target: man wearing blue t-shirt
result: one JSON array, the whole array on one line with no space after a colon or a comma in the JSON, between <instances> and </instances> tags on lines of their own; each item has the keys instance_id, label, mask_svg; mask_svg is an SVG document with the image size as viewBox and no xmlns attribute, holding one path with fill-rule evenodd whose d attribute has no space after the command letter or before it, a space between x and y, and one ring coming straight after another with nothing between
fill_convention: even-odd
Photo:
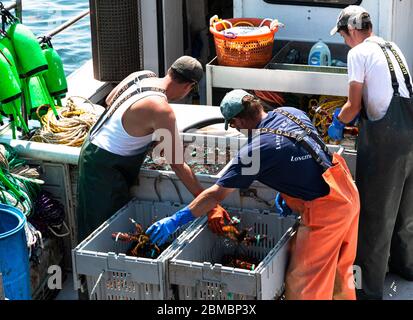
<instances>
[{"instance_id":1,"label":"man wearing blue t-shirt","mask_svg":"<svg viewBox=\"0 0 413 320\"><path fill-rule=\"evenodd\" d=\"M226 129L230 126L239 130L244 129L249 130L248 143L242 148L230 167L215 185L204 191L188 206L171 216L154 223L147 231L154 243L161 244L181 226L206 213L236 189L248 188L255 179L280 192L288 206L303 217L297 232L286 277L286 299L355 299L355 289L353 283L353 264L356 254L357 234L359 210L359 195L345 161L338 154L330 155L327 148L309 119L304 112L293 108L283 107L267 114L258 99L242 90L232 90L221 102L221 111L226 121ZM208 217L210 229L219 234L227 216L215 214ZM245 160L250 159L252 154L252 162Z\"/></svg>"}]
</instances>

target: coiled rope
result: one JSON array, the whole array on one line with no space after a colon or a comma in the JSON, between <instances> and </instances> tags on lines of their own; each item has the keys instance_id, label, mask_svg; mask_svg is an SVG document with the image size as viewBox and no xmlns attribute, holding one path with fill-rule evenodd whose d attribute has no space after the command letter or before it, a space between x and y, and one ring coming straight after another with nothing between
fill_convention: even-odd
<instances>
[{"instance_id":1,"label":"coiled rope","mask_svg":"<svg viewBox=\"0 0 413 320\"><path fill-rule=\"evenodd\" d=\"M343 97L327 96L320 96L319 100L315 99L311 99L309 102L309 114L312 119L314 125L327 143L329 139L328 136L328 129L332 122L333 114L336 109L341 107L347 102L347 98Z\"/></svg>"},{"instance_id":2,"label":"coiled rope","mask_svg":"<svg viewBox=\"0 0 413 320\"><path fill-rule=\"evenodd\" d=\"M75 147L81 147L89 131L99 118L99 113L91 101L82 97L73 96L73 97L68 98L66 107L61 107L57 109L59 120L55 116L52 109L49 109L47 113L43 116L39 114L41 109L48 106L42 106L37 109L36 113L41 123L41 128L36 131L30 140L33 141L54 144L58 144ZM87 111L83 108L77 105L73 100L73 98L81 98L90 104L93 108L92 112Z\"/></svg>"}]
</instances>

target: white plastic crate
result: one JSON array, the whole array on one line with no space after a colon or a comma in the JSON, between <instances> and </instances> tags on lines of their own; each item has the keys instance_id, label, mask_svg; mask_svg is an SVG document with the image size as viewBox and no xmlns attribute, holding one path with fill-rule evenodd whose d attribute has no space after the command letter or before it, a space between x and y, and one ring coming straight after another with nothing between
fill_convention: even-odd
<instances>
[{"instance_id":1,"label":"white plastic crate","mask_svg":"<svg viewBox=\"0 0 413 320\"><path fill-rule=\"evenodd\" d=\"M173 171L150 170L142 168L139 177L139 185L132 187L131 193L135 196L143 200L154 201L173 201L177 202L188 203L192 201L193 196L186 188L182 182ZM238 190L230 194L222 203L224 205L239 208L269 210L273 209L274 201L277 191L255 180L252 185L247 189L243 190ZM242 137L220 137L191 134L184 134L184 141L188 142L194 139L206 145L241 147L246 142L246 138ZM224 174L230 163L228 163L217 175L199 174L195 174L203 187L207 188L215 184L218 179ZM351 150L343 150L342 155L346 161L353 176L355 178L356 152ZM331 152L339 152L340 146L328 145Z\"/></svg>"},{"instance_id":2,"label":"white plastic crate","mask_svg":"<svg viewBox=\"0 0 413 320\"><path fill-rule=\"evenodd\" d=\"M298 220L292 217L280 218L277 214L263 211L246 209L227 209L232 216L240 216L241 224L239 228L252 227L251 235L265 234L268 238L258 245L241 246L242 253L261 261L259 265L252 271L230 267L222 266L222 259L225 254L234 255L240 247L229 244L227 240L212 233L208 228L206 224L191 233L185 241L185 245L178 249L169 262L169 280L176 293L176 299L183 300L268 300L279 298L283 291L285 274L289 256L288 249L290 241L298 225Z\"/></svg>"},{"instance_id":3,"label":"white plastic crate","mask_svg":"<svg viewBox=\"0 0 413 320\"><path fill-rule=\"evenodd\" d=\"M185 226L179 230L170 239L175 241L156 259L140 258L125 255L130 245L120 242L116 242L111 238L112 233L133 231L133 226L129 220L130 217L146 228L159 219L170 216L184 205L167 202L162 203L141 201L134 199L104 223L72 251L73 269L75 289L80 289L79 276L82 275L86 276L87 288L91 299L98 300L147 300L168 299L170 296L167 290L167 281L165 277L166 262L170 254L179 248L181 239L185 239ZM186 226L190 230L206 220L202 218L194 221Z\"/></svg>"}]
</instances>

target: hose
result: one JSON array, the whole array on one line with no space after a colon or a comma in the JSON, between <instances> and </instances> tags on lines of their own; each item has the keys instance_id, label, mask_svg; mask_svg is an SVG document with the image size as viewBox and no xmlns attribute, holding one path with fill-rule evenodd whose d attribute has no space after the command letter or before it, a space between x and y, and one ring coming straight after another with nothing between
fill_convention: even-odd
<instances>
[{"instance_id":1,"label":"hose","mask_svg":"<svg viewBox=\"0 0 413 320\"><path fill-rule=\"evenodd\" d=\"M33 141L54 144L58 144L75 147L81 147L89 131L99 118L99 114L97 111L89 112L77 105L73 100L71 96L67 101L66 107L61 107L57 109L58 117L60 119L56 119L53 110L50 109L44 116L40 116L39 113L44 106L39 107L36 112L40 120L42 127L36 131L30 140ZM86 98L78 97L83 99L94 107L93 103Z\"/></svg>"},{"instance_id":2,"label":"hose","mask_svg":"<svg viewBox=\"0 0 413 320\"><path fill-rule=\"evenodd\" d=\"M40 190L40 185L44 183L43 181L39 179L40 175L37 170L37 169L29 167L24 160L18 158L16 153L11 146L0 144L0 202L10 205L19 209L28 217L32 212L33 206L33 202Z\"/></svg>"}]
</instances>

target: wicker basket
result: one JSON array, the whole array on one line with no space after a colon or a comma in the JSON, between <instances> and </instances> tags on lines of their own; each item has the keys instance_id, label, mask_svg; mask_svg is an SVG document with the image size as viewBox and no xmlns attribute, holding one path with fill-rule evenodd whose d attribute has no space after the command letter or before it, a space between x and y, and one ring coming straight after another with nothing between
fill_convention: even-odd
<instances>
[{"instance_id":1,"label":"wicker basket","mask_svg":"<svg viewBox=\"0 0 413 320\"><path fill-rule=\"evenodd\" d=\"M219 20L217 16L213 16L210 22L210 31L214 36L216 51L219 65L225 66L242 67L254 67L259 68L263 67L271 60L275 34L281 24L276 20L269 19L249 18L238 18L223 20ZM224 34L222 31L226 29L241 26L260 27L265 26L269 27L268 33L264 33L257 35L246 35Z\"/></svg>"}]
</instances>

